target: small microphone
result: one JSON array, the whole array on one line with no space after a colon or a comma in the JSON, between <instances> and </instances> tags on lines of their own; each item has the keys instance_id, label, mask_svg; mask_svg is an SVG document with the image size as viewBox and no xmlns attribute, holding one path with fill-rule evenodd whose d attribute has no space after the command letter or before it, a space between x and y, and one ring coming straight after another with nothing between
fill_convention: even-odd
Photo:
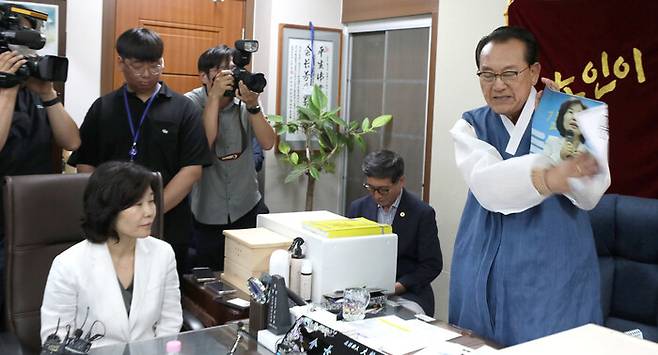
<instances>
[{"instance_id":1,"label":"small microphone","mask_svg":"<svg viewBox=\"0 0 658 355\"><path fill-rule=\"evenodd\" d=\"M63 350L65 345L57 334L60 324L60 319L58 318L57 326L54 332L47 337L45 342L43 343L42 348L41 355L50 355L61 354Z\"/></svg>"},{"instance_id":2,"label":"small microphone","mask_svg":"<svg viewBox=\"0 0 658 355\"><path fill-rule=\"evenodd\" d=\"M0 35L8 41L9 43L19 45L24 45L32 49L42 49L45 45L46 41L45 37L38 31L34 30L23 29L25 30L14 31L10 30L1 31Z\"/></svg>"},{"instance_id":3,"label":"small microphone","mask_svg":"<svg viewBox=\"0 0 658 355\"><path fill-rule=\"evenodd\" d=\"M573 131L571 130L567 130L565 133L565 138L568 142L573 143L574 141L575 135Z\"/></svg>"}]
</instances>

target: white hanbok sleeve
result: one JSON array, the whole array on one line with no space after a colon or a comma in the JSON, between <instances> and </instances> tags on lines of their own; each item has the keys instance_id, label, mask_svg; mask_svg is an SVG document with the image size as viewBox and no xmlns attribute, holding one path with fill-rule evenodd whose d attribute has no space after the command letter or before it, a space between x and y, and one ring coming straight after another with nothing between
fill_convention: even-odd
<instances>
[{"instance_id":1,"label":"white hanbok sleeve","mask_svg":"<svg viewBox=\"0 0 658 355\"><path fill-rule=\"evenodd\" d=\"M543 155L537 154L529 154L504 160L494 146L478 139L473 127L466 121L460 118L450 131L455 142L455 152L456 162L469 188L483 208L495 212L506 214L518 213L540 204L546 197L541 195L535 188L532 182L531 175L532 170L536 168L548 168L551 164L551 159ZM610 183L610 177L609 168L605 166L602 173L593 177L575 178L568 179L573 192L565 194L577 207L584 209L592 209L598 202Z\"/></svg>"},{"instance_id":2,"label":"white hanbok sleeve","mask_svg":"<svg viewBox=\"0 0 658 355\"><path fill-rule=\"evenodd\" d=\"M606 164L603 166L599 166L600 173L591 177L573 178L569 178L568 181L572 191L563 195L571 200L573 204L582 209L586 210L590 210L594 208L610 185L611 181L609 166Z\"/></svg>"},{"instance_id":3,"label":"white hanbok sleeve","mask_svg":"<svg viewBox=\"0 0 658 355\"><path fill-rule=\"evenodd\" d=\"M551 163L547 157L535 154L529 154L519 157L503 160L496 148L477 138L474 128L465 120L459 119L450 131L455 142L455 152L456 162L469 188L482 207L493 212L499 212L505 214L518 213L540 204L545 198L535 188L531 180L531 172L533 168L547 166Z\"/></svg>"}]
</instances>

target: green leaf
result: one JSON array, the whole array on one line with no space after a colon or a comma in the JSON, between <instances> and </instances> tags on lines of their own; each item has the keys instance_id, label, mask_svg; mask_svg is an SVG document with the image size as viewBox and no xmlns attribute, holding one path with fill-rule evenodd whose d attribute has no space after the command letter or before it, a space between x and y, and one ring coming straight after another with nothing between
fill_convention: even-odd
<instances>
[{"instance_id":1,"label":"green leaf","mask_svg":"<svg viewBox=\"0 0 658 355\"><path fill-rule=\"evenodd\" d=\"M288 131L288 126L284 124L280 125L275 126L276 133L277 135L281 135L287 133Z\"/></svg>"},{"instance_id":2,"label":"green leaf","mask_svg":"<svg viewBox=\"0 0 658 355\"><path fill-rule=\"evenodd\" d=\"M327 98L318 85L314 85L313 88L311 100L312 102L320 111L326 108L327 104Z\"/></svg>"},{"instance_id":3,"label":"green leaf","mask_svg":"<svg viewBox=\"0 0 658 355\"><path fill-rule=\"evenodd\" d=\"M269 121L273 123L282 123L283 121L283 117L279 115L268 115L267 117L268 121Z\"/></svg>"},{"instance_id":4,"label":"green leaf","mask_svg":"<svg viewBox=\"0 0 658 355\"><path fill-rule=\"evenodd\" d=\"M307 118L308 119L314 121L318 121L319 117L320 117L318 113L317 112L313 112L311 109L304 107L301 106L297 108L300 113L300 116L306 116Z\"/></svg>"},{"instance_id":5,"label":"green leaf","mask_svg":"<svg viewBox=\"0 0 658 355\"><path fill-rule=\"evenodd\" d=\"M307 169L303 166L297 166L287 175L284 181L285 183L289 183L295 181L301 176L306 173Z\"/></svg>"},{"instance_id":6,"label":"green leaf","mask_svg":"<svg viewBox=\"0 0 658 355\"><path fill-rule=\"evenodd\" d=\"M311 166L309 170L310 175L316 180L319 180L319 171L315 166Z\"/></svg>"},{"instance_id":7,"label":"green leaf","mask_svg":"<svg viewBox=\"0 0 658 355\"><path fill-rule=\"evenodd\" d=\"M366 132L369 131L370 127L370 121L367 117L363 119L361 126L362 131Z\"/></svg>"},{"instance_id":8,"label":"green leaf","mask_svg":"<svg viewBox=\"0 0 658 355\"><path fill-rule=\"evenodd\" d=\"M324 165L324 171L328 173L335 173L335 164L332 162L326 162Z\"/></svg>"},{"instance_id":9,"label":"green leaf","mask_svg":"<svg viewBox=\"0 0 658 355\"><path fill-rule=\"evenodd\" d=\"M320 145L321 149L328 149L329 144L327 140L328 140L327 136L326 134L322 134L318 136L318 144Z\"/></svg>"},{"instance_id":10,"label":"green leaf","mask_svg":"<svg viewBox=\"0 0 658 355\"><path fill-rule=\"evenodd\" d=\"M328 112L324 112L321 117L324 119L327 119L343 127L347 127L347 123L341 118L337 115L338 111L340 111L340 107Z\"/></svg>"},{"instance_id":11,"label":"green leaf","mask_svg":"<svg viewBox=\"0 0 658 355\"><path fill-rule=\"evenodd\" d=\"M299 156L296 152L292 152L290 155L290 161L293 165L297 165L299 161Z\"/></svg>"},{"instance_id":12,"label":"green leaf","mask_svg":"<svg viewBox=\"0 0 658 355\"><path fill-rule=\"evenodd\" d=\"M327 136L332 147L335 146L336 146L338 140L338 136L337 132L333 129L326 129L325 132Z\"/></svg>"},{"instance_id":13,"label":"green leaf","mask_svg":"<svg viewBox=\"0 0 658 355\"><path fill-rule=\"evenodd\" d=\"M389 123L392 119L392 115L381 115L373 120L372 123L372 128L378 128L383 126Z\"/></svg>"},{"instance_id":14,"label":"green leaf","mask_svg":"<svg viewBox=\"0 0 658 355\"><path fill-rule=\"evenodd\" d=\"M279 145L278 143L278 148L281 153L288 155L291 149L290 145L284 140L280 140Z\"/></svg>"},{"instance_id":15,"label":"green leaf","mask_svg":"<svg viewBox=\"0 0 658 355\"><path fill-rule=\"evenodd\" d=\"M356 121L351 121L349 125L349 130L353 130L357 129L358 126L358 122Z\"/></svg>"},{"instance_id":16,"label":"green leaf","mask_svg":"<svg viewBox=\"0 0 658 355\"><path fill-rule=\"evenodd\" d=\"M362 136L360 135L356 136L355 135L355 140L360 149L365 152L366 148L366 143Z\"/></svg>"},{"instance_id":17,"label":"green leaf","mask_svg":"<svg viewBox=\"0 0 658 355\"><path fill-rule=\"evenodd\" d=\"M352 151L355 139L356 138L349 138L349 137L345 139L345 144L350 152L351 151Z\"/></svg>"}]
</instances>

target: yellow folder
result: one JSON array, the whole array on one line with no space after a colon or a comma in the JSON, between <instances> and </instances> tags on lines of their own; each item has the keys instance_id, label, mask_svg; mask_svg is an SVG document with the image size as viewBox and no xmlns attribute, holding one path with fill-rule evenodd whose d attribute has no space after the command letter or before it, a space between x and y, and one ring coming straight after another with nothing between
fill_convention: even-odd
<instances>
[{"instance_id":1,"label":"yellow folder","mask_svg":"<svg viewBox=\"0 0 658 355\"><path fill-rule=\"evenodd\" d=\"M321 220L307 221L301 222L304 228L320 235L330 238L350 237L388 234L392 233L392 228L390 225L374 222L360 216L359 218L347 219Z\"/></svg>"}]
</instances>

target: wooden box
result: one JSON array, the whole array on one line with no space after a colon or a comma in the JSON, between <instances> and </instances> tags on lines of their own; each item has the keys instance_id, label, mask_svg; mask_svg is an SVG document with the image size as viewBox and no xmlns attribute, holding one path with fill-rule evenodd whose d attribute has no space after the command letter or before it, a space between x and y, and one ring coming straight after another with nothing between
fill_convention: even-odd
<instances>
[{"instance_id":1,"label":"wooden box","mask_svg":"<svg viewBox=\"0 0 658 355\"><path fill-rule=\"evenodd\" d=\"M293 240L264 228L251 228L247 229L226 230L224 233L226 239L225 244L224 273L222 277L244 292L248 294L247 279L253 276L258 277L262 274L260 273L269 271L269 259L272 252L278 249L288 249Z\"/></svg>"}]
</instances>

